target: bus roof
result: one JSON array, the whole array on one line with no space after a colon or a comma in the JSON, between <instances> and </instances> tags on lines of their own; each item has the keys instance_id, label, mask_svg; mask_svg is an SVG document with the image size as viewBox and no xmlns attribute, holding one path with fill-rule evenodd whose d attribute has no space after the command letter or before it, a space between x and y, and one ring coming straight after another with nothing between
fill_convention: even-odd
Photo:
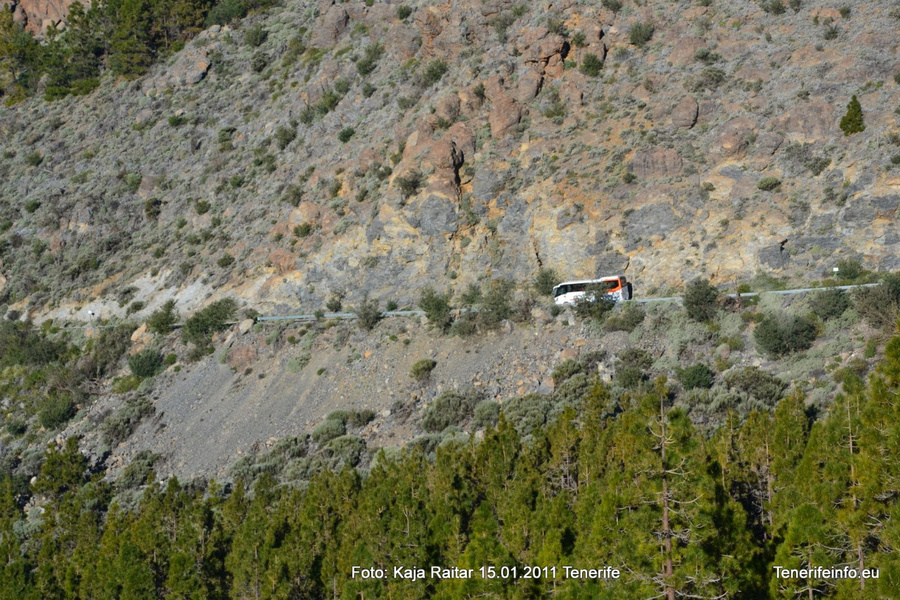
<instances>
[{"instance_id":1,"label":"bus roof","mask_svg":"<svg viewBox=\"0 0 900 600\"><path fill-rule=\"evenodd\" d=\"M554 288L564 285L579 284L588 284L604 282L622 279L624 277L620 275L610 276L595 279L579 280L575 280L565 281L557 284Z\"/></svg>"}]
</instances>

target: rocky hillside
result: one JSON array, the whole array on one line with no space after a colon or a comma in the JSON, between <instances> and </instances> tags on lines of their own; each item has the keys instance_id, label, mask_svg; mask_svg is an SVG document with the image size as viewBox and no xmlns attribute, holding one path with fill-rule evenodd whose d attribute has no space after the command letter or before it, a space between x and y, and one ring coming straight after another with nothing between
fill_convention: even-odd
<instances>
[{"instance_id":1,"label":"rocky hillside","mask_svg":"<svg viewBox=\"0 0 900 600\"><path fill-rule=\"evenodd\" d=\"M409 303L423 286L459 289L472 282L504 276L522 280L544 266L568 278L623 271L638 283L639 294L701 275L721 284L747 280L759 272L802 279L819 276L840 258L860 258L868 269L896 269L900 238L894 233L900 153L896 108L900 102L894 53L896 20L889 1L842 7L812 2L574 2L533 5L493 2L290 2L227 27L212 27L143 79L131 82L106 78L90 96L53 102L34 99L0 110L0 219L2 223L2 301L31 315L87 319L89 309L105 317L131 310L140 316L172 297L187 311L213 296L236 295L263 312L315 310L336 294ZM853 94L861 102L865 130L846 137L839 125Z\"/></svg>"}]
</instances>

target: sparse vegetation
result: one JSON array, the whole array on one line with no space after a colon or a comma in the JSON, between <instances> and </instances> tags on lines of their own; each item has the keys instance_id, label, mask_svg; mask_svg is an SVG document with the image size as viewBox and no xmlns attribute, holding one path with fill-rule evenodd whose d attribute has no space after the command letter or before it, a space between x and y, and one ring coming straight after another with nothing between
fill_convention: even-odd
<instances>
[{"instance_id":1,"label":"sparse vegetation","mask_svg":"<svg viewBox=\"0 0 900 600\"><path fill-rule=\"evenodd\" d=\"M629 29L629 39L630 43L642 49L652 38L655 31L655 28L653 24L648 22L636 22Z\"/></svg>"},{"instance_id":2,"label":"sparse vegetation","mask_svg":"<svg viewBox=\"0 0 900 600\"><path fill-rule=\"evenodd\" d=\"M431 373L438 363L431 359L422 359L415 362L410 369L409 377L418 382L422 382L426 380L430 377Z\"/></svg>"},{"instance_id":3,"label":"sparse vegetation","mask_svg":"<svg viewBox=\"0 0 900 600\"><path fill-rule=\"evenodd\" d=\"M718 310L718 303L719 293L718 289L711 285L708 280L702 279L695 279L686 286L684 295L682 301L685 309L689 317L695 321L702 322L708 322L716 317Z\"/></svg>"},{"instance_id":4,"label":"sparse vegetation","mask_svg":"<svg viewBox=\"0 0 900 600\"><path fill-rule=\"evenodd\" d=\"M779 357L810 348L817 336L817 328L811 320L803 316L787 313L766 315L756 327L753 334L756 342L763 351L773 357Z\"/></svg>"}]
</instances>

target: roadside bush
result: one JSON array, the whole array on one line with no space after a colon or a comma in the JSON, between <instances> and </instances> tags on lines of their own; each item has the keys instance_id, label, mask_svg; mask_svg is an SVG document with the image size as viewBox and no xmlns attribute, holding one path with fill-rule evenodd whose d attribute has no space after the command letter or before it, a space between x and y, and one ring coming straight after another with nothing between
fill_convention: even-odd
<instances>
[{"instance_id":1,"label":"roadside bush","mask_svg":"<svg viewBox=\"0 0 900 600\"><path fill-rule=\"evenodd\" d=\"M754 338L761 349L773 357L779 357L810 348L817 335L816 325L809 319L802 316L784 313L776 315L770 314L765 316L754 330Z\"/></svg>"},{"instance_id":2,"label":"roadside bush","mask_svg":"<svg viewBox=\"0 0 900 600\"><path fill-rule=\"evenodd\" d=\"M499 279L491 281L482 297L480 304L480 309L477 313L478 326L488 330L496 329L502 322L510 317L512 313L512 307L510 302L514 289L513 281L506 279Z\"/></svg>"},{"instance_id":3,"label":"roadside bush","mask_svg":"<svg viewBox=\"0 0 900 600\"><path fill-rule=\"evenodd\" d=\"M381 310L380 312L378 301L374 299L370 299L366 294L359 306L355 308L353 312L357 315L357 322L360 328L364 330L369 331L373 329L383 317Z\"/></svg>"},{"instance_id":4,"label":"roadside bush","mask_svg":"<svg viewBox=\"0 0 900 600\"><path fill-rule=\"evenodd\" d=\"M532 284L534 291L541 295L548 296L552 294L553 288L558 282L558 277L556 273L553 269L543 268L538 271Z\"/></svg>"},{"instance_id":5,"label":"roadside bush","mask_svg":"<svg viewBox=\"0 0 900 600\"><path fill-rule=\"evenodd\" d=\"M890 274L885 277L880 285L873 287L855 289L853 293L854 304L861 317L870 325L876 328L887 330L894 328L900 315L900 275Z\"/></svg>"},{"instance_id":6,"label":"roadside bush","mask_svg":"<svg viewBox=\"0 0 900 600\"><path fill-rule=\"evenodd\" d=\"M655 30L653 24L645 22L638 22L633 24L629 30L629 39L630 43L640 48L644 47L649 42L653 35Z\"/></svg>"},{"instance_id":7,"label":"roadside bush","mask_svg":"<svg viewBox=\"0 0 900 600\"><path fill-rule=\"evenodd\" d=\"M104 443L111 447L114 447L129 437L137 428L143 419L155 413L155 408L149 399L142 397L127 400L121 409L113 415L106 418L101 426L101 432Z\"/></svg>"},{"instance_id":8,"label":"roadside bush","mask_svg":"<svg viewBox=\"0 0 900 600\"><path fill-rule=\"evenodd\" d=\"M710 284L708 280L702 279L695 279L686 286L683 298L683 305L689 317L694 320L700 322L708 322L715 318L717 313L717 303L719 294L719 290Z\"/></svg>"},{"instance_id":9,"label":"roadside bush","mask_svg":"<svg viewBox=\"0 0 900 600\"><path fill-rule=\"evenodd\" d=\"M646 314L645 310L638 304L634 302L627 302L620 311L615 312L608 317L604 324L604 328L608 331L622 331L631 332L644 321Z\"/></svg>"},{"instance_id":10,"label":"roadside bush","mask_svg":"<svg viewBox=\"0 0 900 600\"><path fill-rule=\"evenodd\" d=\"M427 320L445 333L448 330L452 321L450 299L449 293L444 294L440 294L430 287L427 287L423 290L417 305L425 312Z\"/></svg>"},{"instance_id":11,"label":"roadside bush","mask_svg":"<svg viewBox=\"0 0 900 600\"><path fill-rule=\"evenodd\" d=\"M313 441L320 445L324 444L338 437L345 435L346 429L344 421L339 419L327 419L315 427L311 433L311 437Z\"/></svg>"},{"instance_id":12,"label":"roadside bush","mask_svg":"<svg viewBox=\"0 0 900 600\"><path fill-rule=\"evenodd\" d=\"M491 427L495 426L499 420L500 410L500 404L492 400L482 400L475 405L472 425L476 429Z\"/></svg>"},{"instance_id":13,"label":"roadside bush","mask_svg":"<svg viewBox=\"0 0 900 600\"><path fill-rule=\"evenodd\" d=\"M788 386L786 382L754 366L734 370L726 374L724 380L729 390L735 390L758 400L768 406L772 407L781 399Z\"/></svg>"},{"instance_id":14,"label":"roadside bush","mask_svg":"<svg viewBox=\"0 0 900 600\"><path fill-rule=\"evenodd\" d=\"M178 314L175 310L175 300L168 300L161 308L153 312L147 320L148 328L151 332L164 335L170 333L178 318Z\"/></svg>"},{"instance_id":15,"label":"roadside bush","mask_svg":"<svg viewBox=\"0 0 900 600\"><path fill-rule=\"evenodd\" d=\"M436 366L436 361L429 359L421 359L414 363L410 369L409 376L417 382L422 382L429 378L432 371Z\"/></svg>"},{"instance_id":16,"label":"roadside bush","mask_svg":"<svg viewBox=\"0 0 900 600\"><path fill-rule=\"evenodd\" d=\"M225 329L229 320L233 319L237 310L237 302L229 297L215 302L196 313L184 322L183 335L184 342L191 342L199 346L204 346L208 344L212 333Z\"/></svg>"},{"instance_id":17,"label":"roadside bush","mask_svg":"<svg viewBox=\"0 0 900 600\"><path fill-rule=\"evenodd\" d=\"M837 275L840 279L845 280L854 281L863 275L864 271L862 264L859 260L846 258L848 259L840 259L835 265L838 269Z\"/></svg>"},{"instance_id":18,"label":"roadside bush","mask_svg":"<svg viewBox=\"0 0 900 600\"><path fill-rule=\"evenodd\" d=\"M824 321L841 316L850 307L850 299L844 290L833 288L819 292L812 296L810 303L812 313Z\"/></svg>"},{"instance_id":19,"label":"roadside bush","mask_svg":"<svg viewBox=\"0 0 900 600\"><path fill-rule=\"evenodd\" d=\"M645 370L649 369L653 362L651 355L647 351L637 348L629 348L620 353L616 358L615 369L615 379L622 387L629 388L633 388L649 378Z\"/></svg>"},{"instance_id":20,"label":"roadside bush","mask_svg":"<svg viewBox=\"0 0 900 600\"><path fill-rule=\"evenodd\" d=\"M680 383L686 391L692 390L697 388L708 389L712 387L715 376L712 370L705 364L699 363L683 369L680 368L676 369L676 374Z\"/></svg>"},{"instance_id":21,"label":"roadside bush","mask_svg":"<svg viewBox=\"0 0 900 600\"><path fill-rule=\"evenodd\" d=\"M128 359L129 368L133 374L143 378L153 377L160 371L163 366L163 357L156 349L146 348L135 354Z\"/></svg>"},{"instance_id":22,"label":"roadside bush","mask_svg":"<svg viewBox=\"0 0 900 600\"><path fill-rule=\"evenodd\" d=\"M111 329L104 329L96 339L91 355L92 371L93 376L101 377L113 372L122 357L131 345L130 338L134 329L133 325L126 323Z\"/></svg>"},{"instance_id":23,"label":"roadside bush","mask_svg":"<svg viewBox=\"0 0 900 600\"><path fill-rule=\"evenodd\" d=\"M585 320L593 320L597 322L602 322L610 311L615 307L615 302L603 297L605 290L599 286L592 285L587 287L585 294L577 300L574 306L574 310L576 317Z\"/></svg>"},{"instance_id":24,"label":"roadside bush","mask_svg":"<svg viewBox=\"0 0 900 600\"><path fill-rule=\"evenodd\" d=\"M447 391L440 395L431 403L422 419L422 426L424 430L434 433L442 431L452 425L462 425L473 415L474 409L479 400L478 395L473 392L468 392L463 394L452 391Z\"/></svg>"}]
</instances>

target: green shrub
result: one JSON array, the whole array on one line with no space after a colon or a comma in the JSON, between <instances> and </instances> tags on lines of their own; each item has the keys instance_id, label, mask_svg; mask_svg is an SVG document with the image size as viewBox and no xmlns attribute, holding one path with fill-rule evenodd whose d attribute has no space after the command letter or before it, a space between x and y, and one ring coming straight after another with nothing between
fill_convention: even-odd
<instances>
[{"instance_id":1,"label":"green shrub","mask_svg":"<svg viewBox=\"0 0 900 600\"><path fill-rule=\"evenodd\" d=\"M840 127L846 137L856 133L864 132L865 127L861 105L854 94L847 106L847 111L840 121Z\"/></svg>"},{"instance_id":2,"label":"green shrub","mask_svg":"<svg viewBox=\"0 0 900 600\"><path fill-rule=\"evenodd\" d=\"M163 357L156 349L147 348L129 357L128 364L131 371L134 375L144 378L155 376L163 367Z\"/></svg>"},{"instance_id":3,"label":"green shrub","mask_svg":"<svg viewBox=\"0 0 900 600\"><path fill-rule=\"evenodd\" d=\"M423 290L417 305L424 311L429 322L445 333L450 327L452 320L450 300L450 293L440 294L430 287L427 287Z\"/></svg>"},{"instance_id":4,"label":"green shrub","mask_svg":"<svg viewBox=\"0 0 900 600\"><path fill-rule=\"evenodd\" d=\"M574 305L574 312L577 317L584 320L593 320L597 322L602 322L610 311L615 307L615 303L605 296L606 292L606 288L599 285L588 285L583 296L577 299Z\"/></svg>"},{"instance_id":5,"label":"green shrub","mask_svg":"<svg viewBox=\"0 0 900 600\"><path fill-rule=\"evenodd\" d=\"M61 393L54 393L46 396L38 403L38 420L42 427L51 430L57 429L66 423L75 413L75 403L71 396Z\"/></svg>"},{"instance_id":6,"label":"green shrub","mask_svg":"<svg viewBox=\"0 0 900 600\"><path fill-rule=\"evenodd\" d=\"M363 57L355 63L359 74L364 77L368 75L375 70L377 64L384 52L384 47L380 44L371 44L365 48Z\"/></svg>"},{"instance_id":7,"label":"green shrub","mask_svg":"<svg viewBox=\"0 0 900 600\"><path fill-rule=\"evenodd\" d=\"M593 77L599 76L604 62L596 55L588 52L584 57L580 66L579 65L579 70L586 75Z\"/></svg>"},{"instance_id":8,"label":"green shrub","mask_svg":"<svg viewBox=\"0 0 900 600\"><path fill-rule=\"evenodd\" d=\"M30 153L26 154L25 159L26 164L30 166L35 167L39 166L44 161L43 157L38 150Z\"/></svg>"},{"instance_id":9,"label":"green shrub","mask_svg":"<svg viewBox=\"0 0 900 600\"><path fill-rule=\"evenodd\" d=\"M318 444L322 445L340 436L344 436L346 432L345 421L338 419L327 419L313 429L311 433L311 438Z\"/></svg>"},{"instance_id":10,"label":"green shrub","mask_svg":"<svg viewBox=\"0 0 900 600\"><path fill-rule=\"evenodd\" d=\"M900 275L894 274L888 274L879 286L863 288L856 288L853 292L853 299L857 311L868 324L878 329L891 330L895 328L900 311Z\"/></svg>"},{"instance_id":11,"label":"green shrub","mask_svg":"<svg viewBox=\"0 0 900 600\"><path fill-rule=\"evenodd\" d=\"M275 131L274 137L279 149L283 150L286 149L289 144L295 140L297 136L297 132L295 128L281 125Z\"/></svg>"},{"instance_id":12,"label":"green shrub","mask_svg":"<svg viewBox=\"0 0 900 600\"><path fill-rule=\"evenodd\" d=\"M584 373L584 365L579 361L572 359L567 359L555 367L551 374L555 386L557 386L572 376L579 373Z\"/></svg>"},{"instance_id":13,"label":"green shrub","mask_svg":"<svg viewBox=\"0 0 900 600\"><path fill-rule=\"evenodd\" d=\"M436 398L426 410L422 420L422 428L430 432L440 432L452 425L463 425L473 414L474 408L480 398L473 392L462 394L448 390Z\"/></svg>"},{"instance_id":14,"label":"green shrub","mask_svg":"<svg viewBox=\"0 0 900 600\"><path fill-rule=\"evenodd\" d=\"M735 390L754 398L768 406L773 407L782 397L784 392L787 388L787 383L755 366L751 366L731 371L725 375L725 383L729 390Z\"/></svg>"},{"instance_id":15,"label":"green shrub","mask_svg":"<svg viewBox=\"0 0 900 600\"><path fill-rule=\"evenodd\" d=\"M198 312L185 321L182 334L185 342L191 342L199 346L206 346L209 342L210 337L213 332L220 331L227 327L226 323L233 318L237 310L237 302L229 297L215 302Z\"/></svg>"},{"instance_id":16,"label":"green shrub","mask_svg":"<svg viewBox=\"0 0 900 600\"><path fill-rule=\"evenodd\" d=\"M355 133L355 129L351 127L346 127L339 132L338 136L339 142L345 143L349 141Z\"/></svg>"},{"instance_id":17,"label":"green shrub","mask_svg":"<svg viewBox=\"0 0 900 600\"><path fill-rule=\"evenodd\" d=\"M683 369L680 368L676 369L676 374L680 383L686 391L698 388L707 389L711 388L713 384L715 376L713 371L705 364L699 363Z\"/></svg>"},{"instance_id":18,"label":"green shrub","mask_svg":"<svg viewBox=\"0 0 900 600\"><path fill-rule=\"evenodd\" d=\"M102 330L94 342L91 357L91 375L101 377L113 372L122 357L131 345L130 337L134 330L133 325L126 323L113 328Z\"/></svg>"},{"instance_id":19,"label":"green shrub","mask_svg":"<svg viewBox=\"0 0 900 600\"><path fill-rule=\"evenodd\" d=\"M685 293L682 300L684 307L689 317L694 320L700 322L708 322L717 316L718 304L719 290L710 284L708 280L698 278L689 283L685 289Z\"/></svg>"},{"instance_id":20,"label":"green shrub","mask_svg":"<svg viewBox=\"0 0 900 600\"><path fill-rule=\"evenodd\" d=\"M538 271L532 284L533 289L540 295L548 296L551 295L554 287L558 282L558 277L556 273L553 269L543 268Z\"/></svg>"},{"instance_id":21,"label":"green shrub","mask_svg":"<svg viewBox=\"0 0 900 600\"><path fill-rule=\"evenodd\" d=\"M357 322L360 328L364 330L369 331L373 329L383 317L383 315L379 308L378 301L370 298L366 295L358 307L353 310L357 317Z\"/></svg>"},{"instance_id":22,"label":"green shrub","mask_svg":"<svg viewBox=\"0 0 900 600\"><path fill-rule=\"evenodd\" d=\"M37 211L41 204L38 200L33 199L25 202L23 206L25 210L28 214L32 214Z\"/></svg>"},{"instance_id":23,"label":"green shrub","mask_svg":"<svg viewBox=\"0 0 900 600\"><path fill-rule=\"evenodd\" d=\"M553 407L549 397L539 394L530 394L505 401L502 407L502 412L506 418L515 428L525 441L532 438L534 432L545 425L549 414Z\"/></svg>"},{"instance_id":24,"label":"green shrub","mask_svg":"<svg viewBox=\"0 0 900 600\"><path fill-rule=\"evenodd\" d=\"M501 408L500 404L492 400L482 400L475 405L474 410L474 415L472 425L475 429L480 429L494 426L498 423Z\"/></svg>"},{"instance_id":25,"label":"green shrub","mask_svg":"<svg viewBox=\"0 0 900 600\"><path fill-rule=\"evenodd\" d=\"M864 270L860 261L856 259L841 259L835 264L838 269L837 277L843 280L854 281L863 275Z\"/></svg>"},{"instance_id":26,"label":"green shrub","mask_svg":"<svg viewBox=\"0 0 900 600\"><path fill-rule=\"evenodd\" d=\"M338 470L348 467L354 467L358 465L366 449L366 445L365 441L357 436L351 435L342 435L331 440L327 445L325 449L325 453L330 460L327 466L333 470Z\"/></svg>"},{"instance_id":27,"label":"green shrub","mask_svg":"<svg viewBox=\"0 0 900 600\"><path fill-rule=\"evenodd\" d=\"M402 21L406 20L412 13L414 11L411 7L404 5L400 5L397 9L396 14L398 19Z\"/></svg>"},{"instance_id":28,"label":"green shrub","mask_svg":"<svg viewBox=\"0 0 900 600\"><path fill-rule=\"evenodd\" d=\"M374 411L367 409L362 409L360 410L352 411L348 416L347 422L354 427L363 427L375 419L376 415Z\"/></svg>"},{"instance_id":29,"label":"green shrub","mask_svg":"<svg viewBox=\"0 0 900 600\"><path fill-rule=\"evenodd\" d=\"M104 443L111 447L114 447L129 437L146 417L151 416L155 413L155 408L149 399L143 397L128 399L120 410L105 419L101 426L101 432Z\"/></svg>"},{"instance_id":30,"label":"green shrub","mask_svg":"<svg viewBox=\"0 0 900 600\"><path fill-rule=\"evenodd\" d=\"M850 299L845 291L837 288L832 288L817 293L812 296L810 300L811 311L818 317L823 320L829 320L840 316L850 307Z\"/></svg>"},{"instance_id":31,"label":"green shrub","mask_svg":"<svg viewBox=\"0 0 900 600\"><path fill-rule=\"evenodd\" d=\"M313 226L309 223L302 223L295 226L293 230L294 235L299 238L304 238L310 235L313 230Z\"/></svg>"},{"instance_id":32,"label":"green shrub","mask_svg":"<svg viewBox=\"0 0 900 600\"><path fill-rule=\"evenodd\" d=\"M222 268L226 268L234 264L236 260L234 257L229 254L225 254L217 260L217 265Z\"/></svg>"},{"instance_id":33,"label":"green shrub","mask_svg":"<svg viewBox=\"0 0 900 600\"><path fill-rule=\"evenodd\" d=\"M781 187L781 182L778 178L769 176L762 179L757 183L757 188L764 191L772 191L776 190Z\"/></svg>"},{"instance_id":34,"label":"green shrub","mask_svg":"<svg viewBox=\"0 0 900 600\"><path fill-rule=\"evenodd\" d=\"M164 335L170 333L178 318L178 314L175 310L175 300L167 300L161 308L153 312L147 320L148 328L151 332Z\"/></svg>"},{"instance_id":35,"label":"green shrub","mask_svg":"<svg viewBox=\"0 0 900 600\"><path fill-rule=\"evenodd\" d=\"M644 47L650 40L654 34L655 28L652 23L642 22L637 22L630 27L629 32L629 39L630 43L640 48Z\"/></svg>"},{"instance_id":36,"label":"green shrub","mask_svg":"<svg viewBox=\"0 0 900 600\"><path fill-rule=\"evenodd\" d=\"M802 316L783 313L778 315L772 314L766 315L754 330L754 338L761 349L770 355L776 357L807 349L811 347L817 335L817 328L811 320Z\"/></svg>"},{"instance_id":37,"label":"green shrub","mask_svg":"<svg viewBox=\"0 0 900 600\"><path fill-rule=\"evenodd\" d=\"M618 12L623 7L621 0L601 0L601 4L606 8L614 12Z\"/></svg>"},{"instance_id":38,"label":"green shrub","mask_svg":"<svg viewBox=\"0 0 900 600\"><path fill-rule=\"evenodd\" d=\"M426 87L430 87L442 79L449 69L448 65L443 61L439 59L434 59L427 64L422 76L423 83Z\"/></svg>"},{"instance_id":39,"label":"green shrub","mask_svg":"<svg viewBox=\"0 0 900 600\"><path fill-rule=\"evenodd\" d=\"M427 380L430 376L432 371L437 365L436 361L429 359L422 359L415 362L412 366L409 372L409 376L417 382L421 382Z\"/></svg>"},{"instance_id":40,"label":"green shrub","mask_svg":"<svg viewBox=\"0 0 900 600\"><path fill-rule=\"evenodd\" d=\"M122 490L135 489L148 482L153 474L153 467L161 455L155 454L148 450L142 450L135 455L119 477L115 480L115 485L117 489Z\"/></svg>"},{"instance_id":41,"label":"green shrub","mask_svg":"<svg viewBox=\"0 0 900 600\"><path fill-rule=\"evenodd\" d=\"M649 369L653 362L652 356L645 350L637 348L629 348L620 353L616 358L615 369L615 379L622 387L629 388L636 387L649 378L645 370Z\"/></svg>"},{"instance_id":42,"label":"green shrub","mask_svg":"<svg viewBox=\"0 0 900 600\"><path fill-rule=\"evenodd\" d=\"M261 24L257 24L247 30L244 35L244 40L250 47L259 47L268 39L268 32Z\"/></svg>"},{"instance_id":43,"label":"green shrub","mask_svg":"<svg viewBox=\"0 0 900 600\"><path fill-rule=\"evenodd\" d=\"M422 186L423 182L423 178L420 172L416 171L412 171L405 176L406 177L400 176L396 177L395 181L402 193L404 198L408 198L417 194Z\"/></svg>"},{"instance_id":44,"label":"green shrub","mask_svg":"<svg viewBox=\"0 0 900 600\"><path fill-rule=\"evenodd\" d=\"M645 320L646 313L642 306L635 302L627 302L620 311L615 312L608 317L604 324L604 328L608 331L622 331L631 332Z\"/></svg>"}]
</instances>

